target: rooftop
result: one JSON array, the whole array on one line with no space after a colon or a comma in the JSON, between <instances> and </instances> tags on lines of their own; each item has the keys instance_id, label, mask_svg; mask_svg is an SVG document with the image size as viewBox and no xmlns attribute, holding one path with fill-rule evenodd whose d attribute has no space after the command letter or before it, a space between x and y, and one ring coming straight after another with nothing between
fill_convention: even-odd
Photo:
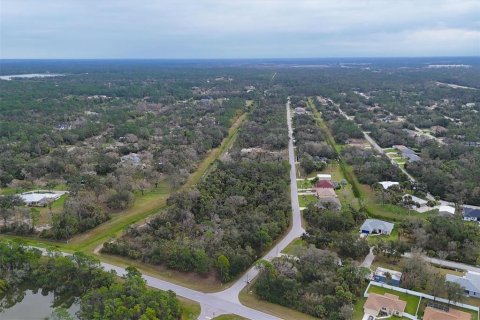
<instances>
[{"instance_id":1,"label":"rooftop","mask_svg":"<svg viewBox=\"0 0 480 320\"><path fill-rule=\"evenodd\" d=\"M480 209L472 208L465 207L463 210L464 217L480 218Z\"/></svg>"},{"instance_id":2,"label":"rooftop","mask_svg":"<svg viewBox=\"0 0 480 320\"><path fill-rule=\"evenodd\" d=\"M378 294L374 293L369 293L367 300L364 305L364 309L373 310L379 312L383 308L396 311L403 313L405 309L407 302L399 299L399 297L395 295L387 293L383 295Z\"/></svg>"},{"instance_id":3,"label":"rooftop","mask_svg":"<svg viewBox=\"0 0 480 320\"><path fill-rule=\"evenodd\" d=\"M336 197L336 194L333 188L318 188L314 191L316 191L316 195L319 197Z\"/></svg>"},{"instance_id":4,"label":"rooftop","mask_svg":"<svg viewBox=\"0 0 480 320\"><path fill-rule=\"evenodd\" d=\"M444 213L455 214L455 208L450 206L444 205L440 205L438 208L439 212L442 213L442 212Z\"/></svg>"},{"instance_id":5,"label":"rooftop","mask_svg":"<svg viewBox=\"0 0 480 320\"><path fill-rule=\"evenodd\" d=\"M395 185L399 185L399 182L387 181L380 181L382 182L377 182L385 189L391 188L390 187Z\"/></svg>"},{"instance_id":6,"label":"rooftop","mask_svg":"<svg viewBox=\"0 0 480 320\"><path fill-rule=\"evenodd\" d=\"M469 271L462 277L458 276L449 274L446 275L446 280L449 281L457 283L461 286L466 290L472 292L480 292L480 273L478 273Z\"/></svg>"},{"instance_id":7,"label":"rooftop","mask_svg":"<svg viewBox=\"0 0 480 320\"><path fill-rule=\"evenodd\" d=\"M452 308L447 312L442 310L430 307L426 307L425 310L423 320L471 320L471 314L456 309L452 309Z\"/></svg>"},{"instance_id":8,"label":"rooftop","mask_svg":"<svg viewBox=\"0 0 480 320\"><path fill-rule=\"evenodd\" d=\"M315 183L315 188L334 188L334 187L333 183L329 180L320 180Z\"/></svg>"},{"instance_id":9,"label":"rooftop","mask_svg":"<svg viewBox=\"0 0 480 320\"><path fill-rule=\"evenodd\" d=\"M375 230L380 230L387 231L389 234L393 229L395 224L381 220L375 219L366 219L364 223L362 225L360 229L362 230L366 230L370 232L371 232Z\"/></svg>"}]
</instances>

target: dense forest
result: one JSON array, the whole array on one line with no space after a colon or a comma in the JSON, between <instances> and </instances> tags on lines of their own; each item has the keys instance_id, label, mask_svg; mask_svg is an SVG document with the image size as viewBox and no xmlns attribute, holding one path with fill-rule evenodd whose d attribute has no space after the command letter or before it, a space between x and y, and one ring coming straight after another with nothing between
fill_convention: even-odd
<instances>
[{"instance_id":1,"label":"dense forest","mask_svg":"<svg viewBox=\"0 0 480 320\"><path fill-rule=\"evenodd\" d=\"M260 273L254 287L257 295L263 299L292 308L322 319L347 320L352 318L353 305L360 295L369 269L357 268L348 261L340 265L337 255L329 251L318 249L312 246L299 253L298 258L288 257L275 258L272 262L261 261L259 265Z\"/></svg>"},{"instance_id":2,"label":"dense forest","mask_svg":"<svg viewBox=\"0 0 480 320\"><path fill-rule=\"evenodd\" d=\"M230 157L218 163L215 168L195 189L173 194L168 200L169 208L150 220L146 225L129 229L127 233L116 241L105 243L103 252L122 255L153 264L161 264L173 269L187 272L192 271L205 275L215 269L221 281L228 281L246 269L285 231L289 224L290 204L288 194L289 166L285 158L283 149L286 145L287 135L283 124L285 120L285 107L281 104L272 104L266 103L258 106L249 116L249 120L240 131Z\"/></svg>"},{"instance_id":3,"label":"dense forest","mask_svg":"<svg viewBox=\"0 0 480 320\"><path fill-rule=\"evenodd\" d=\"M307 224L306 234L301 238L321 249L327 249L336 252L342 258L349 258L355 260L364 258L369 252L369 246L366 240L361 238L358 229L359 225L364 221L367 216L365 212L362 212L350 207L344 208L339 212L333 211L326 209L320 209L313 205L311 205L302 212Z\"/></svg>"},{"instance_id":4,"label":"dense forest","mask_svg":"<svg viewBox=\"0 0 480 320\"><path fill-rule=\"evenodd\" d=\"M311 113L310 112L305 114L296 114L293 119L294 133L296 139L295 144L297 147L297 156L301 166L307 175L315 171L320 171L325 168L328 162L336 157L336 155L334 151L325 141L324 135L316 123Z\"/></svg>"}]
</instances>

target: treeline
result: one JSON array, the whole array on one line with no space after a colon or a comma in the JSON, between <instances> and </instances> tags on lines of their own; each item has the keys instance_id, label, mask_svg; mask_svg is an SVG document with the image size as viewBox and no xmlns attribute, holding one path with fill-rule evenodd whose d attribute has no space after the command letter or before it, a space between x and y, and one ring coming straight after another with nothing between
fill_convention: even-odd
<instances>
[{"instance_id":1,"label":"treeline","mask_svg":"<svg viewBox=\"0 0 480 320\"><path fill-rule=\"evenodd\" d=\"M422 183L434 195L442 199L456 203L476 205L480 205L480 165L480 148L467 147L460 144L456 144L440 146L433 144L423 148L421 153L422 161L414 163L408 163L405 168Z\"/></svg>"},{"instance_id":2,"label":"treeline","mask_svg":"<svg viewBox=\"0 0 480 320\"><path fill-rule=\"evenodd\" d=\"M248 268L288 227L289 221L290 204L288 195L289 167L281 148L286 145L287 137L285 130L280 130L286 120L284 105L264 105L256 108L250 116L249 124L261 130L261 135L254 135L244 127L240 132L229 159L217 163L216 167L199 184L196 189L173 194L168 200L168 209L152 219L144 226L132 228L121 238L104 244L103 252L121 255L153 264L161 264L173 269L187 272L191 271L205 275L215 271L222 281L226 282ZM267 145L263 137L283 131L285 135L276 137L281 144ZM241 153L242 148L256 148L257 157L249 153ZM269 113L269 122L260 116Z\"/></svg>"},{"instance_id":3,"label":"treeline","mask_svg":"<svg viewBox=\"0 0 480 320\"><path fill-rule=\"evenodd\" d=\"M367 217L366 213L357 210L351 207L344 208L339 212L326 209L320 209L313 205L311 205L303 211L303 216L308 223L305 235L301 238L321 249L327 249L336 252L342 258L349 258L355 260L364 258L369 252L369 247L368 243L364 238L360 238L358 231L359 226Z\"/></svg>"},{"instance_id":4,"label":"treeline","mask_svg":"<svg viewBox=\"0 0 480 320\"><path fill-rule=\"evenodd\" d=\"M475 223L470 223L463 221L461 217L456 217L433 216L426 220L414 219L410 219L402 222L401 229L404 235L414 247L420 248L430 256L476 265L480 263L480 226Z\"/></svg>"},{"instance_id":5,"label":"treeline","mask_svg":"<svg viewBox=\"0 0 480 320\"><path fill-rule=\"evenodd\" d=\"M403 174L399 168L395 166L384 156L377 155L371 150L365 150L354 147L346 147L341 151L342 156L349 165L352 165L359 182L363 184L372 185L381 181L394 181L401 182L408 181L408 178Z\"/></svg>"},{"instance_id":6,"label":"treeline","mask_svg":"<svg viewBox=\"0 0 480 320\"><path fill-rule=\"evenodd\" d=\"M316 171L320 171L326 167L328 161L335 158L336 155L334 151L325 141L324 135L311 114L295 114L293 120L295 143L297 147L297 154L301 166L307 175Z\"/></svg>"},{"instance_id":7,"label":"treeline","mask_svg":"<svg viewBox=\"0 0 480 320\"><path fill-rule=\"evenodd\" d=\"M76 314L79 319L164 319L168 320L181 319L181 308L175 295L172 291L164 292L147 289L146 284L140 273L133 268L127 268L127 273L121 281L117 280L114 272L106 272L100 265L99 261L80 253L76 253L71 256L64 256L57 252L50 252L44 256L38 249L33 249L14 242L0 241L0 255L2 259L0 266L0 311L9 308L23 300L24 291L28 289L35 290L42 290L42 294L53 292L54 298L53 307L65 310L76 300L80 301L80 309Z\"/></svg>"},{"instance_id":8,"label":"treeline","mask_svg":"<svg viewBox=\"0 0 480 320\"><path fill-rule=\"evenodd\" d=\"M311 315L322 319L347 320L352 318L353 306L362 293L369 270L356 267L347 260L340 265L337 255L329 251L318 249L312 246L303 250L297 258L285 256L273 259L272 262L262 261L259 265L260 273L254 285L255 293L261 298Z\"/></svg>"}]
</instances>

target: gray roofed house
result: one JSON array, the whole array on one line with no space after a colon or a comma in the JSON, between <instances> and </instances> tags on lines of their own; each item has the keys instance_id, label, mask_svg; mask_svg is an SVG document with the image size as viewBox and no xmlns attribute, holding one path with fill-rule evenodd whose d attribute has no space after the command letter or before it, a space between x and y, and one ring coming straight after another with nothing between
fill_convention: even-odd
<instances>
[{"instance_id":1,"label":"gray roofed house","mask_svg":"<svg viewBox=\"0 0 480 320\"><path fill-rule=\"evenodd\" d=\"M406 161L412 162L421 161L421 158L411 149L403 145L394 145L393 147L401 152L403 156L404 157L408 160Z\"/></svg>"},{"instance_id":2,"label":"gray roofed house","mask_svg":"<svg viewBox=\"0 0 480 320\"><path fill-rule=\"evenodd\" d=\"M376 219L366 219L365 221L360 228L361 233L368 234L385 234L389 235L392 231L394 227L394 224L392 223Z\"/></svg>"},{"instance_id":3,"label":"gray roofed house","mask_svg":"<svg viewBox=\"0 0 480 320\"><path fill-rule=\"evenodd\" d=\"M329 209L333 210L338 211L340 210L342 206L338 198L336 197L325 197L323 198L319 198L319 200L315 205L317 208L322 209Z\"/></svg>"},{"instance_id":4,"label":"gray roofed house","mask_svg":"<svg viewBox=\"0 0 480 320\"><path fill-rule=\"evenodd\" d=\"M465 207L463 210L463 214L464 220L469 221L475 221L480 222L480 209Z\"/></svg>"},{"instance_id":5,"label":"gray roofed house","mask_svg":"<svg viewBox=\"0 0 480 320\"><path fill-rule=\"evenodd\" d=\"M449 274L446 275L446 280L452 282L457 283L464 288L465 294L466 294L472 297L480 298L480 273L468 271L463 277L458 276Z\"/></svg>"},{"instance_id":6,"label":"gray roofed house","mask_svg":"<svg viewBox=\"0 0 480 320\"><path fill-rule=\"evenodd\" d=\"M295 113L300 114L305 114L306 112L306 110L304 108L300 107L296 107L295 109Z\"/></svg>"}]
</instances>

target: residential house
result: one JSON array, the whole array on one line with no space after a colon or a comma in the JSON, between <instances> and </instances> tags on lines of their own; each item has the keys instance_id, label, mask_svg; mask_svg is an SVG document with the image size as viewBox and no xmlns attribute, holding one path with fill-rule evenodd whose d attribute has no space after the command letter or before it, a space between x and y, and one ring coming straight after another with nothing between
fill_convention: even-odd
<instances>
[{"instance_id":1,"label":"residential house","mask_svg":"<svg viewBox=\"0 0 480 320\"><path fill-rule=\"evenodd\" d=\"M459 276L448 274L446 276L446 280L452 282L458 283L462 287L463 287L466 295L473 297L480 298L480 273L468 271L464 276Z\"/></svg>"},{"instance_id":2,"label":"residential house","mask_svg":"<svg viewBox=\"0 0 480 320\"><path fill-rule=\"evenodd\" d=\"M334 189L332 188L316 188L315 191L316 195L318 198L331 197L337 197L337 196Z\"/></svg>"},{"instance_id":3,"label":"residential house","mask_svg":"<svg viewBox=\"0 0 480 320\"><path fill-rule=\"evenodd\" d=\"M447 311L427 306L425 309L424 313L423 320L471 320L471 314L455 309L449 308L449 310Z\"/></svg>"},{"instance_id":4,"label":"residential house","mask_svg":"<svg viewBox=\"0 0 480 320\"><path fill-rule=\"evenodd\" d=\"M480 222L480 209L475 208L471 208L465 207L463 210L463 219L466 221L475 221Z\"/></svg>"},{"instance_id":5,"label":"residential house","mask_svg":"<svg viewBox=\"0 0 480 320\"><path fill-rule=\"evenodd\" d=\"M448 131L445 127L441 126L436 126L438 125L434 126L433 126L430 128L433 134L436 135L442 135Z\"/></svg>"},{"instance_id":6,"label":"residential house","mask_svg":"<svg viewBox=\"0 0 480 320\"><path fill-rule=\"evenodd\" d=\"M332 181L328 180L319 180L315 183L314 187L315 189L320 188L334 188L334 185Z\"/></svg>"},{"instance_id":7,"label":"residential house","mask_svg":"<svg viewBox=\"0 0 480 320\"><path fill-rule=\"evenodd\" d=\"M439 214L444 215L451 215L455 214L455 208L451 206L445 205L440 205L438 208Z\"/></svg>"},{"instance_id":8,"label":"residential house","mask_svg":"<svg viewBox=\"0 0 480 320\"><path fill-rule=\"evenodd\" d=\"M320 180L329 180L331 181L332 179L331 174L317 174L317 178Z\"/></svg>"},{"instance_id":9,"label":"residential house","mask_svg":"<svg viewBox=\"0 0 480 320\"><path fill-rule=\"evenodd\" d=\"M408 162L414 162L421 161L421 159L414 151L407 147L403 145L394 145L393 147L401 152L403 157L407 159Z\"/></svg>"},{"instance_id":10,"label":"residential house","mask_svg":"<svg viewBox=\"0 0 480 320\"><path fill-rule=\"evenodd\" d=\"M335 211L340 211L342 207L341 203L337 197L320 197L318 202L315 205L317 208L325 210L325 209L329 209Z\"/></svg>"},{"instance_id":11,"label":"residential house","mask_svg":"<svg viewBox=\"0 0 480 320\"><path fill-rule=\"evenodd\" d=\"M366 234L384 234L389 235L392 231L394 227L394 224L392 223L381 220L375 219L366 219L365 221L360 228L361 233Z\"/></svg>"},{"instance_id":12,"label":"residential house","mask_svg":"<svg viewBox=\"0 0 480 320\"><path fill-rule=\"evenodd\" d=\"M382 182L378 182L381 186L382 184L383 189L385 189L385 190L390 188L391 187L395 185L399 185L399 182L387 181L380 181Z\"/></svg>"},{"instance_id":13,"label":"residential house","mask_svg":"<svg viewBox=\"0 0 480 320\"><path fill-rule=\"evenodd\" d=\"M295 109L295 113L298 114L305 114L306 112L306 110L304 108L300 107L296 107Z\"/></svg>"},{"instance_id":14,"label":"residential house","mask_svg":"<svg viewBox=\"0 0 480 320\"><path fill-rule=\"evenodd\" d=\"M392 294L386 293L382 295L374 293L369 293L368 297L364 305L364 310L365 314L370 315L376 317L382 314L389 315L395 315L402 318L407 302L406 301L400 300L398 296Z\"/></svg>"},{"instance_id":15,"label":"residential house","mask_svg":"<svg viewBox=\"0 0 480 320\"><path fill-rule=\"evenodd\" d=\"M373 279L378 282L380 282L399 287L402 275L402 272L397 271L384 268L380 267L378 267L375 271L373 275Z\"/></svg>"}]
</instances>

